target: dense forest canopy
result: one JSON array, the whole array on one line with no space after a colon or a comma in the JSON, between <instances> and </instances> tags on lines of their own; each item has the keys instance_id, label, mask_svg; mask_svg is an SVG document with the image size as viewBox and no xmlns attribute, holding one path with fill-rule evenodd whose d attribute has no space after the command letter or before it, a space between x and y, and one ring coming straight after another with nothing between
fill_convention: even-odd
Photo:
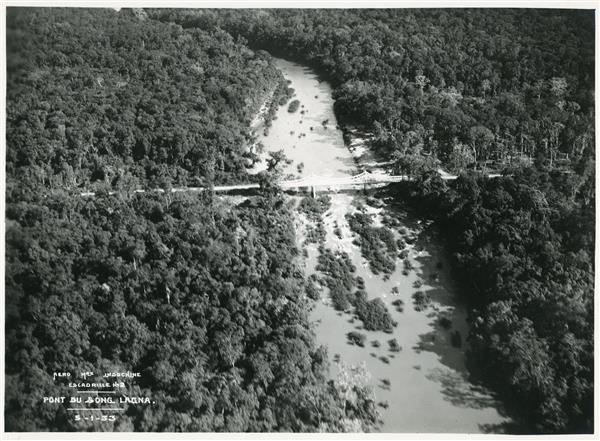
<instances>
[{"instance_id":1,"label":"dense forest canopy","mask_svg":"<svg viewBox=\"0 0 600 441\"><path fill-rule=\"evenodd\" d=\"M594 15L589 11L549 10L166 10L8 9L7 15L6 408L6 430L79 430L63 407L41 406L40 397L56 391L51 372L70 369L132 369L145 373L136 390L158 398L158 406L129 408L117 424L89 427L101 430L194 431L353 431L374 429L377 417L372 396L360 372L349 368L339 380L327 381L327 354L315 345L308 321L306 291L312 292L297 264L290 208L275 189L236 207L206 196L127 194L133 188L220 184L248 179L245 167L256 160L248 125L260 105L284 82L265 50L315 66L334 85L335 111L343 127L359 126L372 134L372 147L393 164L394 171L414 175L417 181L389 189L388 195L408 202L434 221L446 239L456 274L471 308L470 371L501 394L524 433L592 432L593 428L593 309L595 176L594 171ZM372 246L390 235L367 219L354 216L352 225L363 233L362 252L383 273L393 268L388 258ZM375 305L349 297L351 285L338 289L340 305L354 300L368 318L389 325ZM85 199L72 196L84 189L120 190L117 195ZM470 169L504 168L506 177L488 181ZM439 165L462 175L448 184L429 171ZM350 271L341 255L320 263ZM286 158L273 155L270 169Z\"/></svg>"},{"instance_id":2,"label":"dense forest canopy","mask_svg":"<svg viewBox=\"0 0 600 441\"><path fill-rule=\"evenodd\" d=\"M235 207L212 199L212 195L132 195L126 192L86 199L73 192L92 186L124 190L146 186L234 181L245 176L249 120L282 79L267 54L252 51L223 31L184 30L180 26L151 21L141 12L75 9L8 9L8 40L6 268L6 386L5 419L7 431L81 430L166 431L369 431L378 423L374 400L359 368L347 367L339 379L329 380L327 354L316 345L308 320L303 274L295 261L297 252L289 208L276 192ZM114 422L77 423L63 405L42 404L42 396L73 395L64 383L53 381L53 372L89 372L131 371L143 374L139 382L127 385L125 395L152 397L156 405L131 406Z\"/></svg>"},{"instance_id":3,"label":"dense forest canopy","mask_svg":"<svg viewBox=\"0 0 600 441\"><path fill-rule=\"evenodd\" d=\"M594 59L594 15L589 11L503 9L397 9L386 10L155 10L151 15L189 27L205 29L223 28L235 35L246 38L251 47L266 49L276 54L311 64L321 71L335 86L336 114L346 123L363 125L374 133L376 146L383 155L395 159L402 170L407 171L420 167L422 153L431 154L447 166L458 170L477 160L497 160L503 165L529 161L538 157L550 163L568 158L574 162L593 155Z\"/></svg>"},{"instance_id":4,"label":"dense forest canopy","mask_svg":"<svg viewBox=\"0 0 600 441\"><path fill-rule=\"evenodd\" d=\"M210 201L180 196L169 202L162 197L138 196L132 199L106 198L92 199L52 197L43 204L26 202L11 204L7 212L7 277L6 422L8 430L81 430L62 405L54 408L42 404L41 396L71 393L53 381L52 372L129 370L143 373L139 382L123 391L128 395L152 396L155 406L133 406L109 429L131 431L313 431L368 430L375 421L374 403L362 382L326 383L327 356L322 348L317 348L309 325L303 275L293 262L295 240L288 210L269 199L231 209ZM346 399L347 391L355 398Z\"/></svg>"},{"instance_id":5,"label":"dense forest canopy","mask_svg":"<svg viewBox=\"0 0 600 441\"><path fill-rule=\"evenodd\" d=\"M576 433L593 431L594 352L593 331L595 216L594 181L579 185L572 175L528 168L503 179L491 179L463 174L451 187L434 174L423 175L408 195L402 192L422 213L435 219L446 240L448 250L452 252L456 275L463 288L462 292L472 307L469 360L472 373L494 387L514 411L515 418L521 425L519 431L534 433L557 432Z\"/></svg>"},{"instance_id":6,"label":"dense forest canopy","mask_svg":"<svg viewBox=\"0 0 600 441\"><path fill-rule=\"evenodd\" d=\"M27 187L74 189L106 185L115 188L129 189L149 186L202 185L245 179L245 165L250 158L245 146L248 142L248 123L274 85L283 79L264 53L252 51L225 32L185 31L180 26L134 18L130 13L104 10L34 9L26 11L9 9L7 46L8 54L7 123L9 191L14 175L27 180Z\"/></svg>"},{"instance_id":7,"label":"dense forest canopy","mask_svg":"<svg viewBox=\"0 0 600 441\"><path fill-rule=\"evenodd\" d=\"M400 9L396 10L151 10L151 16L190 28L223 29L248 40L248 45L312 65L333 83L337 118L346 126L358 126L373 134L371 146L393 165L393 171L418 177L416 182L392 191L392 195L409 201L425 215L435 219L453 256L455 271L471 307L471 372L494 387L510 405L522 432L589 432L593 430L593 305L595 181L594 120L594 11L506 9ZM471 169L505 171L509 177L491 181L465 174L449 186L429 171L439 166L461 174Z\"/></svg>"}]
</instances>

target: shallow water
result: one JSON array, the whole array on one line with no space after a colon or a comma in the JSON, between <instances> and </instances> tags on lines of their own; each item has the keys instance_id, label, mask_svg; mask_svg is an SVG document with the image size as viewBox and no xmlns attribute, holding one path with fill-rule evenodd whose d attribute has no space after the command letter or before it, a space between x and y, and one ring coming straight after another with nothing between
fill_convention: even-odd
<instances>
[{"instance_id":1,"label":"shallow water","mask_svg":"<svg viewBox=\"0 0 600 441\"><path fill-rule=\"evenodd\" d=\"M353 203L365 197L357 194L331 194L332 204L324 219L327 232L326 246L334 250L347 251L357 269L356 275L364 277L369 298L381 297L398 325L391 334L360 330L361 322L350 314L337 312L329 303L326 292L315 304L311 314L319 344L327 346L332 365L332 375L335 375L337 357L347 364L364 364L370 375L377 402L387 402L388 408L380 408L383 432L460 432L477 433L500 430L498 426L507 421L500 413L499 406L490 393L468 382L465 366L464 345L460 349L450 345L450 333L458 329L464 342L468 329L465 310L458 302L441 250L422 223L397 208L386 206L382 209L367 207L378 223L383 210L399 219L402 226L420 236L410 250L409 257L415 268L407 275L402 274L402 262L397 258L396 270L387 281L371 272L358 247L352 243L353 237L345 218L345 214L357 210ZM286 106L281 107L267 137L261 137L266 151L283 149L288 157L294 161L286 171L297 175L296 164L304 162L304 175L340 176L357 172L350 151L344 146L340 130L336 130L330 86L325 82L320 82L314 72L307 68L284 60L278 60L277 64L296 91L296 97L304 107L291 115ZM418 290L426 292L433 299L430 307L420 312L414 309L411 295ZM356 329L368 336L365 348L348 344L346 334ZM305 263L307 276L314 271L318 254L316 245L309 245ZM389 352L388 341L395 337L403 349L399 352ZM438 325L440 313L451 320L451 328L447 330ZM396 299L403 299L405 309L401 313L390 303ZM343 232L341 240L333 232L335 221ZM299 237L305 220L299 215ZM381 344L378 349L370 344L377 339ZM320 122L327 119L329 128L325 129ZM398 288L398 294L392 294L392 287ZM309 111L301 116L301 109ZM421 287L414 287L419 279ZM382 382L389 379L389 387ZM388 357L387 363L379 357ZM307 136L298 137L301 132Z\"/></svg>"},{"instance_id":2,"label":"shallow water","mask_svg":"<svg viewBox=\"0 0 600 441\"><path fill-rule=\"evenodd\" d=\"M292 100L297 99L301 102L297 112L289 113L287 105L280 107L276 118L269 129L268 136L264 136L260 126L258 140L264 144L265 152L262 157L267 157L267 152L283 149L287 157L294 162L284 170L284 174L292 174L304 177L312 174L333 177L351 175L356 169L352 156L344 144L341 130L337 129L337 121L333 112L333 102L330 85L324 81L320 81L316 73L309 68L277 58L277 66L283 73L286 78L293 82L289 86L295 89L295 95ZM266 168L264 160L250 172L257 172ZM299 173L296 166L304 163L304 171ZM328 124L322 125L324 120L328 120Z\"/></svg>"}]
</instances>

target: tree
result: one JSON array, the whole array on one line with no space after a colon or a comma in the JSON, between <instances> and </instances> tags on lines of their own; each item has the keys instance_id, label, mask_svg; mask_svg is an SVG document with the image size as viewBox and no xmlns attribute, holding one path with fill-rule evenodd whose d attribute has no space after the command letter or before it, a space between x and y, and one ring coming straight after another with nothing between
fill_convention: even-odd
<instances>
[{"instance_id":1,"label":"tree","mask_svg":"<svg viewBox=\"0 0 600 441\"><path fill-rule=\"evenodd\" d=\"M466 145L461 143L456 143L453 147L452 151L449 156L448 163L451 171L458 172L463 171L467 169L467 167L475 162L475 157L471 148Z\"/></svg>"},{"instance_id":2,"label":"tree","mask_svg":"<svg viewBox=\"0 0 600 441\"><path fill-rule=\"evenodd\" d=\"M494 139L494 134L487 128L483 126L475 126L470 128L469 135L470 139L473 150L474 155L474 159L477 161L481 160L485 161L488 156L489 148Z\"/></svg>"},{"instance_id":3,"label":"tree","mask_svg":"<svg viewBox=\"0 0 600 441\"><path fill-rule=\"evenodd\" d=\"M293 162L287 158L283 150L279 150L274 152L269 152L269 157L266 162L267 162L267 171L276 174L282 173L282 165L288 165Z\"/></svg>"}]
</instances>

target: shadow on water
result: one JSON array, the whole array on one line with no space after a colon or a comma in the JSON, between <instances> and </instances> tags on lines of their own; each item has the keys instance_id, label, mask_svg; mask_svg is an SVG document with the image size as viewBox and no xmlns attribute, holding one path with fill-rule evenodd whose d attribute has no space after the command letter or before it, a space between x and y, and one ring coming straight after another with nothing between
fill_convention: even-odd
<instances>
[{"instance_id":1,"label":"shadow on water","mask_svg":"<svg viewBox=\"0 0 600 441\"><path fill-rule=\"evenodd\" d=\"M492 424L478 424L478 427L481 432L485 434L512 434L516 435L521 434L528 434L528 432L524 431L523 427L518 424L514 422L507 421L502 423Z\"/></svg>"},{"instance_id":2,"label":"shadow on water","mask_svg":"<svg viewBox=\"0 0 600 441\"><path fill-rule=\"evenodd\" d=\"M466 320L466 310L455 293L455 288L449 273L449 259L440 248L434 246L436 232L425 226L415 244L415 249L422 250L413 259L420 264L417 275L421 285L419 289L428 295L432 303L424 312L431 320L431 330L419 336L419 341L413 349L419 351L428 351L436 354L440 363L449 369L437 368L427 373L426 378L441 385L444 399L455 406L474 409L495 408L501 416L508 417L506 411L490 390L471 381L465 365L465 339L468 333L468 326ZM484 433L519 433L518 425L512 421L495 424L480 424L479 429ZM452 343L452 332L459 332L462 342L457 346ZM402 222L409 223L411 217L409 213Z\"/></svg>"},{"instance_id":3,"label":"shadow on water","mask_svg":"<svg viewBox=\"0 0 600 441\"><path fill-rule=\"evenodd\" d=\"M334 311L329 302L319 302L313 310L313 318L321 321L318 328L319 342L328 346L334 362L365 363L372 375L370 383L380 402L385 403L381 410L384 432L443 431L503 431L493 425L501 421L493 406L493 397L469 383L464 361L464 350L451 345L451 332L458 330L466 337L465 309L457 306L453 290L444 290L453 283L436 266L439 261L435 237L429 237L429 222L414 214L399 197L411 188L400 182L384 188L340 189L339 193L361 194L359 198L332 197L332 207L323 217L328 243L334 249L349 250L359 275L364 279L369 298L378 297L389 307L397 295L405 304L405 309L389 311L399 324L393 335L404 349L392 355L386 345L390 337L382 332L362 330L363 324L353 316ZM296 76L293 83L305 114L288 114L286 107L279 110L280 117L273 125L271 138L264 144L267 150L276 150L283 147L290 158L296 161L290 169L293 174L301 161L305 164L303 176L318 175L346 176L370 168L374 159L367 150L358 167L348 150L336 125L331 91L324 82L316 85L311 70L282 61L279 66ZM398 271L388 279L372 273L359 248L352 244L352 236L344 214L362 205L367 213L374 214L374 226L388 225L397 241L402 235L408 245L409 259L416 267L403 273L402 260L394 259ZM432 298L431 307L422 312L414 309L410 296L419 289ZM347 333L358 330L369 337L362 347L348 344ZM360 148L369 144L370 135L351 130L350 137L353 144ZM307 257L312 269L318 252L315 244ZM300 196L311 194L311 188L303 188L290 193ZM336 239L333 222L339 223L343 237ZM440 323L440 314L449 316L450 329L446 329L447 322ZM322 299L328 299L328 290L323 290ZM326 189L333 197L337 188ZM435 415L428 415L429 409L436 409ZM435 272L440 273L438 278L429 277ZM328 118L327 129L321 123ZM376 337L378 345L371 345Z\"/></svg>"},{"instance_id":4,"label":"shadow on water","mask_svg":"<svg viewBox=\"0 0 600 441\"><path fill-rule=\"evenodd\" d=\"M443 329L438 322L440 316L445 317L454 322L456 319L455 314L455 310L449 310L441 314L435 311L430 311L431 317L435 320L431 323L434 328L431 332L419 335L419 342L412 348L417 351L425 351L432 352L438 355L438 358L441 363L451 369L461 372L465 370L464 355L462 351L451 344L451 330Z\"/></svg>"},{"instance_id":5,"label":"shadow on water","mask_svg":"<svg viewBox=\"0 0 600 441\"><path fill-rule=\"evenodd\" d=\"M456 406L477 409L482 409L490 407L498 407L498 402L485 388L469 383L464 374L457 372L438 368L430 371L426 376L430 380L440 383L442 387L443 398Z\"/></svg>"},{"instance_id":6,"label":"shadow on water","mask_svg":"<svg viewBox=\"0 0 600 441\"><path fill-rule=\"evenodd\" d=\"M334 129L335 128L324 129L321 123L322 119L318 121L313 118L314 122L313 130L310 132L315 136L311 140L316 143L326 144L326 145L334 147L346 152L347 152L347 147L342 143L336 141L340 132ZM355 166L354 161L349 165ZM310 130L310 125L307 129Z\"/></svg>"}]
</instances>

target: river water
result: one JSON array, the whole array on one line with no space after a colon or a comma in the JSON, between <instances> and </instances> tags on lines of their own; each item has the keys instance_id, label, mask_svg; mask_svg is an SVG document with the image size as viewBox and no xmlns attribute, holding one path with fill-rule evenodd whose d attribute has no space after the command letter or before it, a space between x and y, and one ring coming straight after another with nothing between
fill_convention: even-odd
<instances>
[{"instance_id":1,"label":"river water","mask_svg":"<svg viewBox=\"0 0 600 441\"><path fill-rule=\"evenodd\" d=\"M373 214L376 226L386 213L399 221L395 234L402 228L417 238L416 242L408 247L410 260L415 268L407 275L402 273L402 261L398 258L395 271L387 281L382 275L373 275L354 240L344 215L357 211L356 204L365 202L365 195L331 192L332 206L324 216L327 247L347 252L357 269L356 275L363 276L369 298L381 297L398 325L391 334L361 330L361 321L349 314L336 311L330 304L326 293L315 304L311 314L318 343L327 347L334 376L340 361L349 364L365 364L381 412L382 432L452 432L477 433L498 431L507 418L502 415L499 404L488 391L469 382L465 366L464 341L468 331L465 308L459 304L442 250L436 242L435 235L424 224L387 200L378 208L365 205L367 211ZM288 158L293 160L285 172L299 176L317 175L326 176L342 176L357 173L357 167L349 150L344 145L341 131L337 129L330 86L308 68L279 58L276 63L294 89L301 106L295 113L289 113L286 105L280 108L267 136L260 135L259 139L265 147L265 152L283 149ZM316 245L306 245L305 271L307 275L314 273L318 254ZM415 310L411 296L418 290L427 293L433 301L425 311ZM363 347L348 344L346 334L356 330L367 335L367 344ZM460 348L451 345L450 333L456 331L462 336L463 344ZM395 337L403 349L399 352L390 352L387 341ZM299 240L308 221L299 213L297 223ZM437 323L441 315L448 318L452 325L447 329ZM405 304L400 313L390 302L400 298ZM334 234L335 224L340 228L341 238ZM375 339L382 343L378 348L370 345ZM302 163L304 168L300 174L297 165Z\"/></svg>"}]
</instances>

